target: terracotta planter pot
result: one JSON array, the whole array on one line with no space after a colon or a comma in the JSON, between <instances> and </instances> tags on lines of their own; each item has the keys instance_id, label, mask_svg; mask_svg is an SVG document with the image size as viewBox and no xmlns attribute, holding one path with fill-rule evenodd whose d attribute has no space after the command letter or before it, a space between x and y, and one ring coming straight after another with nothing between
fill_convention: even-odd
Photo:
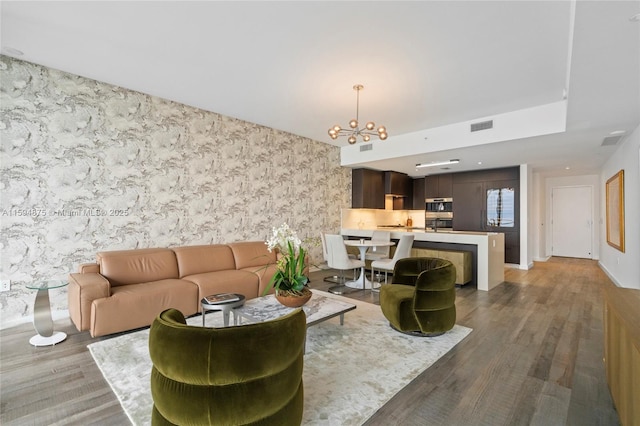
<instances>
[{"instance_id":1,"label":"terracotta planter pot","mask_svg":"<svg viewBox=\"0 0 640 426\"><path fill-rule=\"evenodd\" d=\"M295 308L302 306L310 300L312 293L309 289L305 288L303 295L299 296L295 295L291 295L287 293L280 293L276 292L275 296L278 301L285 306Z\"/></svg>"}]
</instances>

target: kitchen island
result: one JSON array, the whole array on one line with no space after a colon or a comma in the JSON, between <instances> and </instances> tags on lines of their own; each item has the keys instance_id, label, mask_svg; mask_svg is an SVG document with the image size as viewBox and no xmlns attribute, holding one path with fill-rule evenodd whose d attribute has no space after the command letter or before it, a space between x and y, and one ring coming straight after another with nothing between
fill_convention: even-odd
<instances>
[{"instance_id":1,"label":"kitchen island","mask_svg":"<svg viewBox=\"0 0 640 426\"><path fill-rule=\"evenodd\" d=\"M403 235L411 232L414 236L414 247L420 247L422 243L434 243L445 244L449 247L461 246L475 246L476 250L475 262L476 280L478 290L488 291L504 281L504 233L453 231L426 231L413 228L394 228L390 230L392 239L398 239ZM341 228L341 236L357 238L371 238L374 229L361 229Z\"/></svg>"}]
</instances>

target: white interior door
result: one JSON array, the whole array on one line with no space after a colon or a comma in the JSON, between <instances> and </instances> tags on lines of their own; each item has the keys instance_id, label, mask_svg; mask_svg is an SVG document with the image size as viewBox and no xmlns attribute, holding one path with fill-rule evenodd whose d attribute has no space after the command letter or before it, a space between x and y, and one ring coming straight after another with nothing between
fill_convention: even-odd
<instances>
[{"instance_id":1,"label":"white interior door","mask_svg":"<svg viewBox=\"0 0 640 426\"><path fill-rule=\"evenodd\" d=\"M576 187L552 187L552 255L565 257L592 258L592 237L593 233L592 200L592 188L588 186L580 186Z\"/></svg>"}]
</instances>

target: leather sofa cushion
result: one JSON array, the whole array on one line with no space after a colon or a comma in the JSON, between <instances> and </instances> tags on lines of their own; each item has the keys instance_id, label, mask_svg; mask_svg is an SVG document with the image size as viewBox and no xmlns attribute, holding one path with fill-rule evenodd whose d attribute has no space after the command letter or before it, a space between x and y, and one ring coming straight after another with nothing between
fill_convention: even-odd
<instances>
[{"instance_id":1,"label":"leather sofa cushion","mask_svg":"<svg viewBox=\"0 0 640 426\"><path fill-rule=\"evenodd\" d=\"M166 279L176 279L179 277L178 272L178 267L175 254L172 250L165 248L151 248L149 249L142 249L115 251L101 252L97 253L97 262L100 266L100 272L104 277L108 279L112 287L131 284L135 284Z\"/></svg>"},{"instance_id":2,"label":"leather sofa cushion","mask_svg":"<svg viewBox=\"0 0 640 426\"><path fill-rule=\"evenodd\" d=\"M228 270L218 271L186 276L182 279L190 281L196 284L199 290L198 301L206 296L219 293L237 293L242 294L248 299L258 297L259 283L259 277L254 273L248 271Z\"/></svg>"},{"instance_id":3,"label":"leather sofa cushion","mask_svg":"<svg viewBox=\"0 0 640 426\"><path fill-rule=\"evenodd\" d=\"M251 242L239 242L228 244L232 251L235 259L235 268L240 269L271 264L275 264L277 259L275 250L270 253L264 241L253 241Z\"/></svg>"},{"instance_id":4,"label":"leather sofa cushion","mask_svg":"<svg viewBox=\"0 0 640 426\"><path fill-rule=\"evenodd\" d=\"M177 259L180 277L189 276L209 272L213 272L227 270L235 270L236 268L234 257L230 248L226 245L218 244L220 245L210 245L188 246L173 248Z\"/></svg>"},{"instance_id":5,"label":"leather sofa cushion","mask_svg":"<svg viewBox=\"0 0 640 426\"><path fill-rule=\"evenodd\" d=\"M137 328L147 326L152 323L154 318L167 308L174 307L187 315L194 315L199 309L198 289L192 282L176 279L167 279L112 288L112 296L94 300L91 318L91 335L94 337Z\"/></svg>"}]
</instances>

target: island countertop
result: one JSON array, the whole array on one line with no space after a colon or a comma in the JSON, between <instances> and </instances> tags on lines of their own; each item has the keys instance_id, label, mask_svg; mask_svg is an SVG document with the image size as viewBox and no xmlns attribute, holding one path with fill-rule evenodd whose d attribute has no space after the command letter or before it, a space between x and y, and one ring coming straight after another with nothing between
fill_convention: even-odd
<instances>
[{"instance_id":1,"label":"island countertop","mask_svg":"<svg viewBox=\"0 0 640 426\"><path fill-rule=\"evenodd\" d=\"M412 228L385 228L384 230L391 231L391 239L398 239L403 235L410 233L414 235L414 240L458 244L472 244L477 246L477 289L487 291L504 281L504 234L491 232L445 231L428 231ZM352 237L371 238L373 231L381 228L358 229L342 228L341 235Z\"/></svg>"}]
</instances>

